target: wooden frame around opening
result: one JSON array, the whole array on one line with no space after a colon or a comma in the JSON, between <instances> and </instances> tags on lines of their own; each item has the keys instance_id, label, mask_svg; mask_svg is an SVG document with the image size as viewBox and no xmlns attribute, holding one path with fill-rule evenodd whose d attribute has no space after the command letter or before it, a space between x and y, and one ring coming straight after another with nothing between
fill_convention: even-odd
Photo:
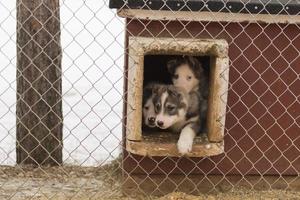
<instances>
[{"instance_id":1,"label":"wooden frame around opening","mask_svg":"<svg viewBox=\"0 0 300 200\"><path fill-rule=\"evenodd\" d=\"M208 55L211 57L210 72L210 90L208 106L207 126L208 126L207 140L199 143L193 147L193 151L188 155L198 157L216 155L224 152L224 145L223 141L227 98L229 65L228 48L228 43L224 40L193 39L183 38L158 38L136 37L129 37L128 73L127 102L126 141L126 149L130 152L141 155L160 156L179 156L176 147L176 143L156 144L153 140L149 141L143 138L142 129L142 105L143 89L144 67L144 55L188 55L201 56Z\"/></svg>"}]
</instances>

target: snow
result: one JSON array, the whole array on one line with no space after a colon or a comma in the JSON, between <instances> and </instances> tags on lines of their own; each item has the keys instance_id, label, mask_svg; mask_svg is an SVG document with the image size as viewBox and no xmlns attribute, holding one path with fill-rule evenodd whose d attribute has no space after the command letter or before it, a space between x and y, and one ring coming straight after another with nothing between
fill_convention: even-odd
<instances>
[{"instance_id":1,"label":"snow","mask_svg":"<svg viewBox=\"0 0 300 200\"><path fill-rule=\"evenodd\" d=\"M63 153L64 163L86 166L97 166L108 162L114 159L120 154L122 105L123 73L124 27L124 20L116 16L115 10L108 9L108 0L61 0L61 26L62 30L61 37L63 52L62 66L63 70L63 112L64 116L63 141L64 146ZM0 121L0 165L15 165L16 122L15 118L16 90L16 50L15 29L16 19L15 0L0 1Z\"/></svg>"}]
</instances>

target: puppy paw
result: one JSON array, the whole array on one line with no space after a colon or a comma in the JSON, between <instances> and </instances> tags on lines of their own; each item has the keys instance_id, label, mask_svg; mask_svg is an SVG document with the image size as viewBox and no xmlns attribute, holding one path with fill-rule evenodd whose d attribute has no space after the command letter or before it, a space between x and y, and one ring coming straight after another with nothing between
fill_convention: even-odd
<instances>
[{"instance_id":1,"label":"puppy paw","mask_svg":"<svg viewBox=\"0 0 300 200\"><path fill-rule=\"evenodd\" d=\"M196 135L194 131L190 126L191 125L188 125L182 129L180 135L177 145L177 146L179 153L183 154L183 155L188 153L192 151L193 142L195 135Z\"/></svg>"},{"instance_id":2,"label":"puppy paw","mask_svg":"<svg viewBox=\"0 0 300 200\"><path fill-rule=\"evenodd\" d=\"M180 154L184 154L183 155L188 153L192 151L193 141L194 140L187 137L180 137L179 141L178 139L177 147Z\"/></svg>"}]
</instances>

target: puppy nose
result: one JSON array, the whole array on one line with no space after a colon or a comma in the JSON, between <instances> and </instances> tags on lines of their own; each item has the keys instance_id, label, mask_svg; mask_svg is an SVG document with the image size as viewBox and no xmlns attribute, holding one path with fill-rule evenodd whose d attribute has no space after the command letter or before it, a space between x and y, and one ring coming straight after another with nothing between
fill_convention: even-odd
<instances>
[{"instance_id":1,"label":"puppy nose","mask_svg":"<svg viewBox=\"0 0 300 200\"><path fill-rule=\"evenodd\" d=\"M152 124L155 122L155 118L154 117L150 117L149 119L148 117L148 121Z\"/></svg>"},{"instance_id":2,"label":"puppy nose","mask_svg":"<svg viewBox=\"0 0 300 200\"><path fill-rule=\"evenodd\" d=\"M162 122L164 121L157 121L158 126L162 127L164 123Z\"/></svg>"}]
</instances>

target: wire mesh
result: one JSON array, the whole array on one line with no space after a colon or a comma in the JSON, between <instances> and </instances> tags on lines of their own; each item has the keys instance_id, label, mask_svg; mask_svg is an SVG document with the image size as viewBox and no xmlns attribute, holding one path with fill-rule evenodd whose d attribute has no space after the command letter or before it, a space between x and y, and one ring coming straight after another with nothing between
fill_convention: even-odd
<instances>
[{"instance_id":1,"label":"wire mesh","mask_svg":"<svg viewBox=\"0 0 300 200\"><path fill-rule=\"evenodd\" d=\"M22 0L0 1L0 193L1 199L99 199L120 198L140 194L152 197L178 191L199 195L217 193L241 189L275 191L279 189L286 192L299 189L300 153L300 102L300 76L300 51L299 3L295 1L261 1L187 1L132 1L61 0L55 11L59 11L60 16L56 16L52 8L47 8L46 2L41 0L34 10L26 6L31 1ZM229 82L229 88L219 97L221 101L226 102L226 114L220 117L225 120L224 129L225 152L217 156L193 157L172 157L167 154L162 157L140 156L130 153L126 149L126 117L131 114L126 112L128 89L138 84L128 79L128 71L134 67L128 64L130 45L129 38L147 37L157 41L162 38L169 38L176 43L180 39L225 39L229 46L229 68L217 75ZM46 30L50 18L59 19L61 51L61 68L54 66L61 74L62 88L58 102L62 102L62 163L55 167L45 166L39 162L34 166L25 166L17 162L17 126L21 119L17 115L17 94L21 99L23 94L18 93L17 82L23 72L17 67L17 47L22 53L26 47L17 42L17 22L22 27L31 16L41 26L36 35ZM36 80L30 80L25 91L35 89L37 79L43 79L41 86L47 87L45 93L56 88L54 82L49 82L46 73L53 65L55 59L50 60L50 64L42 69L35 65L36 58L28 61L32 71L30 76L35 77L33 73L41 73ZM35 105L28 108L37 118L35 126L26 127L30 136L39 141L37 146L41 146L43 139L35 137L33 128L47 124L37 111ZM36 14L42 7L50 12L49 20L37 19ZM22 21L16 13L21 6L25 7L30 17ZM49 102L44 94L37 90L38 97L36 101ZM39 46L46 58L51 58L48 48ZM28 43L40 40L32 35L28 37ZM128 18L119 17L116 9L109 8L110 2L112 7L118 7L119 14ZM54 106L47 103L48 113L54 110ZM53 130L45 125L51 137ZM53 39L57 36L46 31ZM223 75L229 70L229 78ZM52 156L52 152L48 152L48 158ZM194 44L190 42L187 47ZM29 158L31 152L27 152Z\"/></svg>"}]
</instances>

